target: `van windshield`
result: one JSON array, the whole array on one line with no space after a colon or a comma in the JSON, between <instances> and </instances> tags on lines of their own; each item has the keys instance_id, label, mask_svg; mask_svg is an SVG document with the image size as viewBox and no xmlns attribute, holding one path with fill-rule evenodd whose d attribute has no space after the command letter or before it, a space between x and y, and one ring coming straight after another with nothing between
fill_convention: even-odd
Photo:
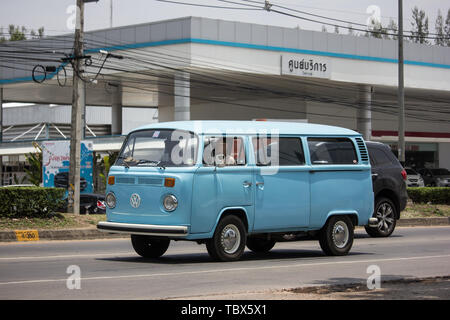
<instances>
[{"instance_id":1,"label":"van windshield","mask_svg":"<svg viewBox=\"0 0 450 320\"><path fill-rule=\"evenodd\" d=\"M147 166L170 167L177 167L192 166L196 163L198 140L197 136L190 132L181 130L159 129L153 129L149 130L143 130L130 133L125 141L115 164L116 165L129 167L132 166Z\"/></svg>"}]
</instances>

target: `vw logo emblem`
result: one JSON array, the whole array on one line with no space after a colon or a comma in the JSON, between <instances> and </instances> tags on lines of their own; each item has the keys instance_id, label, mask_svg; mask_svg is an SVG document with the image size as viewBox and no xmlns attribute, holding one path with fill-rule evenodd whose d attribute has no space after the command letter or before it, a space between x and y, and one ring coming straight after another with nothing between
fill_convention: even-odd
<instances>
[{"instance_id":1,"label":"vw logo emblem","mask_svg":"<svg viewBox=\"0 0 450 320\"><path fill-rule=\"evenodd\" d=\"M140 205L141 199L139 195L135 193L131 195L130 199L130 203L133 208L138 208Z\"/></svg>"}]
</instances>

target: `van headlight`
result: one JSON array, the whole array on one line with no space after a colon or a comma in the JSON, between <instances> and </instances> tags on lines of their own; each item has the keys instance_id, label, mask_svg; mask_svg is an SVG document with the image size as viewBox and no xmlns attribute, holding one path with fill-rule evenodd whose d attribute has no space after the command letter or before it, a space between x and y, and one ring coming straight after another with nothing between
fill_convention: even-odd
<instances>
[{"instance_id":1,"label":"van headlight","mask_svg":"<svg viewBox=\"0 0 450 320\"><path fill-rule=\"evenodd\" d=\"M163 200L163 205L165 209L165 210L170 212L175 210L176 209L178 205L178 201L176 197L174 195L170 194L170 195L165 196Z\"/></svg>"},{"instance_id":2,"label":"van headlight","mask_svg":"<svg viewBox=\"0 0 450 320\"><path fill-rule=\"evenodd\" d=\"M106 205L111 209L115 208L116 204L116 198L114 194L115 193L110 192L105 196Z\"/></svg>"}]
</instances>

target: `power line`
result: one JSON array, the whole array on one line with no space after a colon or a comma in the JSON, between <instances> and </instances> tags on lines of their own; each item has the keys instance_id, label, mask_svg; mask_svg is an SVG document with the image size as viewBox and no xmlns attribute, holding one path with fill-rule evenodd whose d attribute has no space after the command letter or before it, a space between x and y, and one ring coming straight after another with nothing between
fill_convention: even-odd
<instances>
[{"instance_id":1,"label":"power line","mask_svg":"<svg viewBox=\"0 0 450 320\"><path fill-rule=\"evenodd\" d=\"M357 25L361 26L366 27L366 25L351 21L332 18L320 15L312 14L307 12L294 9L270 3L266 1L264 6L260 8L255 8L255 6L243 3L241 5L251 6L251 8L225 7L221 7L223 8L232 9L231 8L245 10L243 9L252 10L264 10L299 19L315 23L319 23L325 25L342 28L344 29L370 33L371 34L377 34L381 36L391 36L395 37L398 35L395 33L391 33L387 32L387 29L375 30L370 30L345 26L337 24L313 19L274 9L272 7L278 7L286 10L303 14L310 16L319 17L323 19L347 23L353 25ZM220 6L205 5L183 2L164 0L156 0L156 1L192 6L196 6L211 7L220 8ZM419 36L419 38L424 39L436 39L439 37L425 36ZM411 34L413 35L404 35L404 37L413 38L417 38L417 35ZM261 4L261 3L254 1L250 2L255 3ZM234 1L226 1L227 2L232 3L230 2L237 3ZM217 1L226 2L223 0L219 0ZM410 33L414 33L414 31L410 31ZM446 40L449 37L445 37Z\"/></svg>"},{"instance_id":2,"label":"power line","mask_svg":"<svg viewBox=\"0 0 450 320\"><path fill-rule=\"evenodd\" d=\"M363 24L353 21L346 20L333 18L327 16L319 15L304 11L295 9L281 5L276 4L274 3L270 3L272 8L273 7L277 7L290 11L303 14L320 18L324 19L338 22L347 23L351 25L355 25L365 27L368 25L364 24ZM241 1L253 3L257 3L263 5L264 5L264 2L262 3L258 1L250 0L241 0ZM403 32L410 33L415 33L415 31L408 30L404 30ZM436 33L430 33L429 31L428 35L432 35L437 36L439 35ZM347 27L347 29L353 29L355 28L351 28ZM366 30L365 31L372 32L374 31ZM226 1L224 0L217 0L220 1ZM345 27L340 26L344 29ZM335 26L334 23L333 26ZM320 8L315 8L318 9ZM347 11L342 11L345 12ZM431 38L434 39L436 38Z\"/></svg>"},{"instance_id":3,"label":"power line","mask_svg":"<svg viewBox=\"0 0 450 320\"><path fill-rule=\"evenodd\" d=\"M259 9L251 8L243 8L233 7L219 6L213 5L197 4L181 2L177 1L167 0L157 0L155 1L170 3L184 5L194 6L199 7L203 7L219 9L225 9L244 10L257 10Z\"/></svg>"}]
</instances>

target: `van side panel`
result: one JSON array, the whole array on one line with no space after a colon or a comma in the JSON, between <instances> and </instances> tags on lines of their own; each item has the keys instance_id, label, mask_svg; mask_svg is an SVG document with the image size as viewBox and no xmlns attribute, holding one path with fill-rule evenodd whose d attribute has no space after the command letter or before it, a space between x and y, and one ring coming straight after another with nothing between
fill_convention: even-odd
<instances>
[{"instance_id":1,"label":"van side panel","mask_svg":"<svg viewBox=\"0 0 450 320\"><path fill-rule=\"evenodd\" d=\"M308 167L304 166L290 166L288 167L278 167L276 173L264 175L256 170L256 183L264 183L261 185L255 185L255 214L254 231L265 232L271 231L288 230L294 228L303 228L308 226L310 213L310 188Z\"/></svg>"},{"instance_id":2,"label":"van side panel","mask_svg":"<svg viewBox=\"0 0 450 320\"><path fill-rule=\"evenodd\" d=\"M373 210L373 197L370 167L365 165L349 166L334 166L320 166L320 168L315 167L310 171L311 195L311 207L310 228L321 228L325 223L329 215L331 215L337 212L351 214L356 212L358 216L358 225L367 225Z\"/></svg>"},{"instance_id":3,"label":"van side panel","mask_svg":"<svg viewBox=\"0 0 450 320\"><path fill-rule=\"evenodd\" d=\"M252 181L253 167L226 167L222 168L216 167L199 167L195 175L193 186L193 204L191 218L191 233L204 233L211 232L214 228L219 214L224 208L239 207L244 207L248 211L253 212L253 192ZM247 182L251 183L252 185L246 187ZM251 226L252 221L248 221Z\"/></svg>"}]
</instances>

